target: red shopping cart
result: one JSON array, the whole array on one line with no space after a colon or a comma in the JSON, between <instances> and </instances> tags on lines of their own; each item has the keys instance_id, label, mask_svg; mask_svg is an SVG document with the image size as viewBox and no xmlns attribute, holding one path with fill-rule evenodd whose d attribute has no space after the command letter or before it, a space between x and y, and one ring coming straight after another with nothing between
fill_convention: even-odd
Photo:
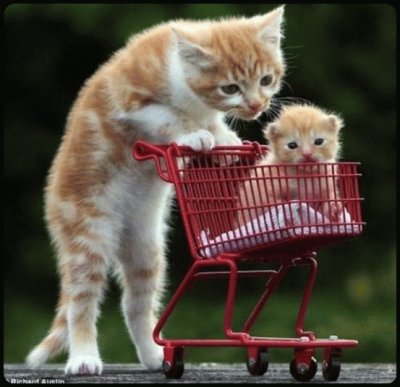
<instances>
[{"instance_id":1,"label":"red shopping cart","mask_svg":"<svg viewBox=\"0 0 400 387\"><path fill-rule=\"evenodd\" d=\"M245 143L240 146L218 147L207 153L196 152L185 146L169 145L154 145L139 141L134 146L132 152L137 161L153 160L160 178L174 185L190 251L193 258L193 263L167 305L156 326L153 335L155 342L164 347L163 370L167 378L180 378L184 370L183 352L185 347L193 346L222 347L245 347L247 351L247 369L251 375L262 375L268 370L268 348L294 348L294 357L290 364L290 372L297 381L309 381L315 376L317 369L315 354L317 348L323 348L322 374L325 380L333 381L338 378L340 371L340 360L343 348L354 347L359 343L355 340L339 339L335 336L324 339L317 339L312 331L303 330L304 321L317 273L316 249L360 235L364 224L360 208L361 200L358 187L358 163L348 162L265 166L258 162L269 148L256 143ZM228 277L228 287L223 325L224 339L169 339L161 337L160 333L170 315L180 299L195 280ZM310 270L301 300L295 326L295 338L258 337L252 336L250 332L258 316L290 268L306 264ZM264 290L240 331L232 330L232 317L238 278L262 276L267 279ZM242 265L252 262L273 264L275 268L262 270L242 270ZM334 208L337 213L335 217L326 216Z\"/></svg>"}]
</instances>

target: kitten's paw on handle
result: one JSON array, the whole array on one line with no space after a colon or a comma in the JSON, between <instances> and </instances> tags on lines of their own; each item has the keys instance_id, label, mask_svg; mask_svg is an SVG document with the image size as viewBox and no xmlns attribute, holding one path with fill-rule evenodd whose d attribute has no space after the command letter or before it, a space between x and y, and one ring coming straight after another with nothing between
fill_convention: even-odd
<instances>
[{"instance_id":1,"label":"kitten's paw on handle","mask_svg":"<svg viewBox=\"0 0 400 387\"><path fill-rule=\"evenodd\" d=\"M235 146L242 145L242 141L238 135L232 130L228 129L230 130L221 130L216 132L215 137L215 141L216 145L227 146Z\"/></svg>"},{"instance_id":2,"label":"kitten's paw on handle","mask_svg":"<svg viewBox=\"0 0 400 387\"><path fill-rule=\"evenodd\" d=\"M103 368L101 359L99 357L87 355L78 355L80 356L75 356L69 359L66 366L65 370L65 374L80 375L91 375L95 374L100 375L102 372L102 368Z\"/></svg>"},{"instance_id":3,"label":"kitten's paw on handle","mask_svg":"<svg viewBox=\"0 0 400 387\"><path fill-rule=\"evenodd\" d=\"M177 141L177 145L185 145L191 147L195 151L209 151L214 147L215 143L215 139L213 134L207 130L201 128L200 130L180 136Z\"/></svg>"},{"instance_id":4,"label":"kitten's paw on handle","mask_svg":"<svg viewBox=\"0 0 400 387\"><path fill-rule=\"evenodd\" d=\"M223 131L219 131L215 136L216 145L223 146L237 146L242 145L242 141L234 131L230 130ZM239 156L226 156L214 161L222 166L231 165L235 163L239 160Z\"/></svg>"}]
</instances>

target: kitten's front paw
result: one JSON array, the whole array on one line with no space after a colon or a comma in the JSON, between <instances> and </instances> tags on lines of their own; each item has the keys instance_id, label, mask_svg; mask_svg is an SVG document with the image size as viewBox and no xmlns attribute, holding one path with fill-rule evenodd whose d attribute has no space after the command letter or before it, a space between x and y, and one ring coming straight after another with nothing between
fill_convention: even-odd
<instances>
[{"instance_id":1,"label":"kitten's front paw","mask_svg":"<svg viewBox=\"0 0 400 387\"><path fill-rule=\"evenodd\" d=\"M238 137L236 133L231 130L227 130L223 132L216 135L216 144L222 146L235 146L242 145L242 140ZM239 160L239 156L225 156L224 158L220 158L214 161L221 166L231 165L235 163Z\"/></svg>"},{"instance_id":2,"label":"kitten's front paw","mask_svg":"<svg viewBox=\"0 0 400 387\"><path fill-rule=\"evenodd\" d=\"M102 372L102 363L101 359L95 356L84 355L80 355L69 359L66 366L65 371L66 374L79 375L91 375L96 374L100 375Z\"/></svg>"},{"instance_id":3,"label":"kitten's front paw","mask_svg":"<svg viewBox=\"0 0 400 387\"><path fill-rule=\"evenodd\" d=\"M185 145L191 147L195 151L201 151L205 152L210 150L214 147L215 143L215 139L212 133L205 129L201 129L195 132L183 135L177 140L177 145Z\"/></svg>"},{"instance_id":4,"label":"kitten's front paw","mask_svg":"<svg viewBox=\"0 0 400 387\"><path fill-rule=\"evenodd\" d=\"M230 130L225 130L222 132L220 132L215 135L215 141L216 145L227 146L235 146L242 145L242 141L234 131Z\"/></svg>"}]
</instances>

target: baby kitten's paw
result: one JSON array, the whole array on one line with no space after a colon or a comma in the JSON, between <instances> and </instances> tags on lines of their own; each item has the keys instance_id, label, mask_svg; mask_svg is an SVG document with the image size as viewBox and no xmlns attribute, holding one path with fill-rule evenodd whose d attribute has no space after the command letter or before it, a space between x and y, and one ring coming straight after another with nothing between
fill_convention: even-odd
<instances>
[{"instance_id":1,"label":"baby kitten's paw","mask_svg":"<svg viewBox=\"0 0 400 387\"><path fill-rule=\"evenodd\" d=\"M69 359L66 366L65 371L66 374L79 375L91 375L96 374L100 375L102 372L102 363L101 359L95 356L84 355L80 355Z\"/></svg>"},{"instance_id":2,"label":"baby kitten's paw","mask_svg":"<svg viewBox=\"0 0 400 387\"><path fill-rule=\"evenodd\" d=\"M342 214L344 209L342 203L340 202L336 202L331 205L331 219L335 221L339 221L340 218L340 214Z\"/></svg>"},{"instance_id":3,"label":"baby kitten's paw","mask_svg":"<svg viewBox=\"0 0 400 387\"><path fill-rule=\"evenodd\" d=\"M339 220L340 215L343 211L343 207L342 203L338 202L334 202L330 203L327 202L323 204L323 206L322 210L324 215L329 218L329 220L334 222Z\"/></svg>"},{"instance_id":4,"label":"baby kitten's paw","mask_svg":"<svg viewBox=\"0 0 400 387\"><path fill-rule=\"evenodd\" d=\"M181 136L177 141L177 145L185 145L191 147L195 151L201 151L205 152L210 150L214 147L215 143L215 139L212 133L205 129L201 129L195 132L186 134Z\"/></svg>"}]
</instances>

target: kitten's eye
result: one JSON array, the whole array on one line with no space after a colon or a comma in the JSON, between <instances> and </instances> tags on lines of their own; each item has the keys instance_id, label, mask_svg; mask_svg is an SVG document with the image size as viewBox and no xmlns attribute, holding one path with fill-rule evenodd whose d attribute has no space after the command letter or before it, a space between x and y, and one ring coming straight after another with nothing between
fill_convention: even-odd
<instances>
[{"instance_id":1,"label":"kitten's eye","mask_svg":"<svg viewBox=\"0 0 400 387\"><path fill-rule=\"evenodd\" d=\"M239 86L235 84L228 84L230 85L221 86L221 90L226 94L228 95L232 95L236 93L240 90Z\"/></svg>"},{"instance_id":2,"label":"kitten's eye","mask_svg":"<svg viewBox=\"0 0 400 387\"><path fill-rule=\"evenodd\" d=\"M273 79L272 75L267 75L262 78L261 77L260 84L262 86L267 86L271 83Z\"/></svg>"},{"instance_id":3,"label":"kitten's eye","mask_svg":"<svg viewBox=\"0 0 400 387\"><path fill-rule=\"evenodd\" d=\"M320 138L317 138L314 142L314 144L318 146L323 144L324 143L324 139Z\"/></svg>"},{"instance_id":4,"label":"kitten's eye","mask_svg":"<svg viewBox=\"0 0 400 387\"><path fill-rule=\"evenodd\" d=\"M298 146L299 145L295 142L291 142L287 144L287 147L292 150L296 149Z\"/></svg>"}]
</instances>

